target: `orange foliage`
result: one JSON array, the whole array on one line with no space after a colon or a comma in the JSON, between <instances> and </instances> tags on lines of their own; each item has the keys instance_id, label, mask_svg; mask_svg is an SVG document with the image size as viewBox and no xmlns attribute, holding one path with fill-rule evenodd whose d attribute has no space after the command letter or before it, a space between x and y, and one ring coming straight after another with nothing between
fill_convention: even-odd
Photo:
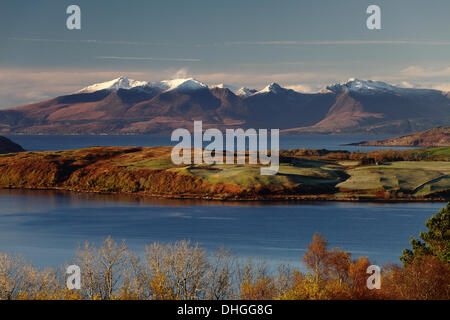
<instances>
[{"instance_id":1,"label":"orange foliage","mask_svg":"<svg viewBox=\"0 0 450 320\"><path fill-rule=\"evenodd\" d=\"M274 298L276 294L276 289L272 279L268 278L259 279L254 281L246 280L241 284L241 293L240 298L244 300L269 300Z\"/></svg>"}]
</instances>

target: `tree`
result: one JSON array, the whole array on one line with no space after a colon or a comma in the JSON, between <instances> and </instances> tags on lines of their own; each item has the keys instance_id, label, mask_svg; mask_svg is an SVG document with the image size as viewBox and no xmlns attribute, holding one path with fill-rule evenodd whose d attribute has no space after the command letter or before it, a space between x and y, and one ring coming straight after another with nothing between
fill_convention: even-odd
<instances>
[{"instance_id":1,"label":"tree","mask_svg":"<svg viewBox=\"0 0 450 320\"><path fill-rule=\"evenodd\" d=\"M307 268L311 269L313 273L315 281L323 280L326 278L329 271L329 267L328 263L329 253L327 249L328 244L326 240L320 233L315 233L313 237L312 241L308 247L307 251L303 257L303 262Z\"/></svg>"},{"instance_id":2,"label":"tree","mask_svg":"<svg viewBox=\"0 0 450 320\"><path fill-rule=\"evenodd\" d=\"M436 256L442 263L450 263L450 203L448 203L446 207L442 209L436 214L429 218L425 224L428 230L427 232L421 232L419 236L421 240L413 238L411 238L411 242L412 250L408 249L405 249L400 259L404 264L410 264L417 258L428 255Z\"/></svg>"},{"instance_id":3,"label":"tree","mask_svg":"<svg viewBox=\"0 0 450 320\"><path fill-rule=\"evenodd\" d=\"M248 258L244 264L237 264L237 273L240 299L249 300L265 300L272 299L276 296L277 290L273 279L269 273L268 266L264 260L254 262L252 258Z\"/></svg>"},{"instance_id":4,"label":"tree","mask_svg":"<svg viewBox=\"0 0 450 320\"><path fill-rule=\"evenodd\" d=\"M267 277L267 278L256 279L255 281L245 280L241 285L241 292L240 299L247 300L269 300L274 298L276 294L276 288L272 278Z\"/></svg>"},{"instance_id":5,"label":"tree","mask_svg":"<svg viewBox=\"0 0 450 320\"><path fill-rule=\"evenodd\" d=\"M206 278L208 285L205 294L205 299L212 300L232 299L234 297L233 282L233 276L236 259L234 255L229 250L221 248L215 252L210 259L210 262Z\"/></svg>"},{"instance_id":6,"label":"tree","mask_svg":"<svg viewBox=\"0 0 450 320\"><path fill-rule=\"evenodd\" d=\"M17 297L21 287L23 287L24 277L24 267L25 263L23 257L16 255L12 256L6 253L0 253L0 300L10 300L17 299Z\"/></svg>"},{"instance_id":7,"label":"tree","mask_svg":"<svg viewBox=\"0 0 450 320\"><path fill-rule=\"evenodd\" d=\"M100 299L107 300L113 298L113 294L121 280L124 268L128 260L128 251L125 241L119 246L111 237L107 237L104 241L101 247L97 249L96 247L86 242L83 248L78 250L76 259L77 263L80 267L83 274L83 288L89 299Z\"/></svg>"},{"instance_id":8,"label":"tree","mask_svg":"<svg viewBox=\"0 0 450 320\"><path fill-rule=\"evenodd\" d=\"M206 277L209 265L208 264L205 250L196 245L191 245L189 241L178 241L173 244L164 245L159 243L154 243L146 248L146 265L153 290L157 289L156 295L153 291L153 298L156 299L163 297L166 299L180 299L189 300L200 299L207 286Z\"/></svg>"},{"instance_id":9,"label":"tree","mask_svg":"<svg viewBox=\"0 0 450 320\"><path fill-rule=\"evenodd\" d=\"M385 276L383 280L382 291L383 296L391 299L424 300L446 300L450 299L450 264L444 263L435 256L431 255L423 255L406 264L402 267L394 265L385 271Z\"/></svg>"}]
</instances>

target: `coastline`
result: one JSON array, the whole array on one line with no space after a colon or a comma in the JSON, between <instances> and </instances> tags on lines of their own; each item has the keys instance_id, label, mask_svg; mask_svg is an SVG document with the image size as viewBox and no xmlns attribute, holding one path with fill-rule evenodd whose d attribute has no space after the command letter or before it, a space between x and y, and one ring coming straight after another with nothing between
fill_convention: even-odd
<instances>
[{"instance_id":1,"label":"coastline","mask_svg":"<svg viewBox=\"0 0 450 320\"><path fill-rule=\"evenodd\" d=\"M448 202L449 198L384 198L362 197L337 197L333 194L327 195L287 195L283 196L281 195L246 197L226 197L206 195L204 196L192 194L169 195L155 194L151 194L140 192L131 193L123 192L110 192L89 190L85 190L62 188L29 188L9 186L11 187L0 186L0 190L27 191L38 191L65 192L73 194L87 194L135 197L152 200L194 200L216 202L272 202L270 203L285 202L293 203L298 202L350 202L373 203L419 203Z\"/></svg>"},{"instance_id":2,"label":"coastline","mask_svg":"<svg viewBox=\"0 0 450 320\"><path fill-rule=\"evenodd\" d=\"M218 201L320 201L365 202L440 202L450 200L450 163L447 147L436 154L431 154L425 149L405 151L377 151L366 153L352 153L341 151L299 149L281 150L278 175L265 176L260 174L261 165L238 164L200 165L173 164L171 160L171 147L93 147L62 151L40 151L5 154L0 156L0 189L55 190L83 193L134 195L156 199L192 199Z\"/></svg>"}]
</instances>

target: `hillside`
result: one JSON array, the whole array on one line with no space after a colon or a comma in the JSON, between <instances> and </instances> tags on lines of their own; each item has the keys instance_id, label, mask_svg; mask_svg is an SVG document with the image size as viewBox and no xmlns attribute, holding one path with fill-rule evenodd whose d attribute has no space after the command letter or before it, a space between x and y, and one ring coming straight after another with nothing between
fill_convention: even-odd
<instances>
[{"instance_id":1,"label":"hillside","mask_svg":"<svg viewBox=\"0 0 450 320\"><path fill-rule=\"evenodd\" d=\"M289 134L314 133L322 133L331 134L335 133L350 134L355 133L368 134L402 134L426 130L441 125L449 125L450 99L444 92L434 90L402 88L393 86L383 82L351 79L345 83L329 86L328 89L336 95L336 99L323 119L311 126L307 126L285 130L283 132Z\"/></svg>"},{"instance_id":2,"label":"hillside","mask_svg":"<svg viewBox=\"0 0 450 320\"><path fill-rule=\"evenodd\" d=\"M169 133L178 128L191 128L194 120L202 120L205 128L213 127L221 129L241 127L246 128L277 128L288 134L311 133L342 133L349 134L364 133L403 134L429 129L433 127L450 125L450 97L441 91L433 90L400 88L381 82L351 79L346 82L329 86L327 90L316 93L301 93L273 83L259 91L245 88L232 91L230 86L221 85L209 86L193 79L179 79L156 82L136 81L122 77L103 83L95 84L68 95L23 106L0 110L0 133L53 134L134 134Z\"/></svg>"},{"instance_id":3,"label":"hillside","mask_svg":"<svg viewBox=\"0 0 450 320\"><path fill-rule=\"evenodd\" d=\"M321 150L288 150L281 153L279 173L272 176L261 176L259 165L173 165L170 157L171 147L140 148L136 147L94 147L85 149L49 152L24 152L0 156L0 188L42 189L65 190L80 192L125 193L162 198L190 198L224 200L392 200L450 200L450 148L400 152L389 151L364 154ZM383 165L373 164L379 159L385 160Z\"/></svg>"},{"instance_id":4,"label":"hillside","mask_svg":"<svg viewBox=\"0 0 450 320\"><path fill-rule=\"evenodd\" d=\"M0 136L0 154L2 154L20 152L24 151L24 149L19 145L8 139L4 137Z\"/></svg>"},{"instance_id":5,"label":"hillside","mask_svg":"<svg viewBox=\"0 0 450 320\"><path fill-rule=\"evenodd\" d=\"M395 138L391 138L375 141L362 142L353 144L353 145L366 146L384 146L407 147L443 147L450 146L450 127L438 127L424 131Z\"/></svg>"}]
</instances>

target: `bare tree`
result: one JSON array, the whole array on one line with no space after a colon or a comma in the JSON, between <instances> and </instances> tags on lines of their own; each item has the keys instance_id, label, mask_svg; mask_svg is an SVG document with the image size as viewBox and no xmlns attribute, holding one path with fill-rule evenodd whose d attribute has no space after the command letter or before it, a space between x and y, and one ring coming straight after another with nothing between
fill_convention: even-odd
<instances>
[{"instance_id":1,"label":"bare tree","mask_svg":"<svg viewBox=\"0 0 450 320\"><path fill-rule=\"evenodd\" d=\"M282 265L278 266L274 281L277 292L277 295L280 296L287 292L287 291L291 289L293 281L293 274L294 272L290 266L282 264Z\"/></svg>"},{"instance_id":2,"label":"bare tree","mask_svg":"<svg viewBox=\"0 0 450 320\"><path fill-rule=\"evenodd\" d=\"M206 288L206 276L208 265L205 250L196 245L191 245L189 241L178 241L173 244L164 245L159 243L154 243L146 248L146 260L152 288L152 294L154 299L184 299L188 300L199 299Z\"/></svg>"},{"instance_id":3,"label":"bare tree","mask_svg":"<svg viewBox=\"0 0 450 320\"><path fill-rule=\"evenodd\" d=\"M124 267L128 259L128 250L124 241L120 246L110 237L107 237L104 241L101 247L97 249L92 245L86 242L83 248L78 250L76 260L80 267L83 275L82 282L82 287L89 299L111 299L122 277Z\"/></svg>"},{"instance_id":4,"label":"bare tree","mask_svg":"<svg viewBox=\"0 0 450 320\"><path fill-rule=\"evenodd\" d=\"M144 300L150 298L152 294L150 288L150 277L147 269L141 260L139 256L133 253L129 253L129 257L126 268L124 268L122 279L122 290L121 297L138 300Z\"/></svg>"},{"instance_id":5,"label":"bare tree","mask_svg":"<svg viewBox=\"0 0 450 320\"><path fill-rule=\"evenodd\" d=\"M24 269L25 263L24 259L20 256L16 255L10 255L6 253L0 253L0 300L10 300L17 299L19 292L23 285L24 277Z\"/></svg>"},{"instance_id":6,"label":"bare tree","mask_svg":"<svg viewBox=\"0 0 450 320\"><path fill-rule=\"evenodd\" d=\"M206 278L208 285L205 294L205 298L211 300L218 300L231 299L235 297L235 291L233 287L233 276L236 266L236 258L229 250L222 248L214 253L210 258L209 266Z\"/></svg>"},{"instance_id":7,"label":"bare tree","mask_svg":"<svg viewBox=\"0 0 450 320\"><path fill-rule=\"evenodd\" d=\"M24 278L21 291L22 298L36 299L41 300L53 300L63 298L62 293L65 291L63 278L58 275L62 274L51 268L44 269L42 270L35 267L30 264L26 264L24 268Z\"/></svg>"}]
</instances>

